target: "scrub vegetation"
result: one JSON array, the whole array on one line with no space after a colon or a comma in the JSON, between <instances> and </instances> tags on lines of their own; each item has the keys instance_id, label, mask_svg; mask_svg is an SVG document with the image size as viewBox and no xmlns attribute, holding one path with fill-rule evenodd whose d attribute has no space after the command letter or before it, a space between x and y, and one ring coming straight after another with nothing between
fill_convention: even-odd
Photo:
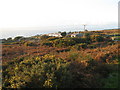
<instances>
[{"instance_id":1,"label":"scrub vegetation","mask_svg":"<svg viewBox=\"0 0 120 90\"><path fill-rule=\"evenodd\" d=\"M102 30L100 31L91 31L79 32L85 34L81 37L71 37L65 32L62 33L62 37L56 37L44 35L40 35L27 38L21 36L17 37L13 38L15 39L9 38L7 39L2 41L2 87L5 88L59 88L118 88L118 67L120 60L119 54L118 52L119 48L118 44L119 40L118 41L110 39L114 36L109 36L113 33L117 33L119 31L117 30ZM76 32L72 32L70 33L74 33Z\"/></svg>"}]
</instances>

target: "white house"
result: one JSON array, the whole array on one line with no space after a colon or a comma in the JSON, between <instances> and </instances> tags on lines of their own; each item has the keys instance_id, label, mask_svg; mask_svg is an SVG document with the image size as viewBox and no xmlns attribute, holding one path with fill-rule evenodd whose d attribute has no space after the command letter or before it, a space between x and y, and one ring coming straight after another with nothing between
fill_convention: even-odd
<instances>
[{"instance_id":1,"label":"white house","mask_svg":"<svg viewBox=\"0 0 120 90\"><path fill-rule=\"evenodd\" d=\"M61 33L50 33L46 35L50 36L59 37L62 37Z\"/></svg>"}]
</instances>

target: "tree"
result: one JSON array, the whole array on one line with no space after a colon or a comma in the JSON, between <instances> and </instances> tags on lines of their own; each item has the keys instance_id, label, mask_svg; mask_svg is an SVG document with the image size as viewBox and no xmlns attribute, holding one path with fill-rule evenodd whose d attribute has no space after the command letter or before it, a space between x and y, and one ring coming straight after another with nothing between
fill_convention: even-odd
<instances>
[{"instance_id":1,"label":"tree","mask_svg":"<svg viewBox=\"0 0 120 90\"><path fill-rule=\"evenodd\" d=\"M64 37L66 36L66 32L62 32L61 34L63 38Z\"/></svg>"},{"instance_id":2,"label":"tree","mask_svg":"<svg viewBox=\"0 0 120 90\"><path fill-rule=\"evenodd\" d=\"M12 41L12 38L10 37L6 39L8 40L6 41Z\"/></svg>"},{"instance_id":3,"label":"tree","mask_svg":"<svg viewBox=\"0 0 120 90\"><path fill-rule=\"evenodd\" d=\"M61 33L61 31L58 31L58 33Z\"/></svg>"},{"instance_id":4,"label":"tree","mask_svg":"<svg viewBox=\"0 0 120 90\"><path fill-rule=\"evenodd\" d=\"M6 39L2 39L1 38L0 43L5 43L6 41Z\"/></svg>"},{"instance_id":5,"label":"tree","mask_svg":"<svg viewBox=\"0 0 120 90\"><path fill-rule=\"evenodd\" d=\"M21 39L22 38L24 37L22 36L18 36L13 39L16 41L17 41Z\"/></svg>"}]
</instances>

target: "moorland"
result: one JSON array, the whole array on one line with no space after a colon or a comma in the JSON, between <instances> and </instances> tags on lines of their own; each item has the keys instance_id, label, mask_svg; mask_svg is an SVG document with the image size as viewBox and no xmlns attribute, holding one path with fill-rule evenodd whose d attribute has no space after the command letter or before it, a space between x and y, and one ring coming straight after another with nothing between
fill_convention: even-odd
<instances>
[{"instance_id":1,"label":"moorland","mask_svg":"<svg viewBox=\"0 0 120 90\"><path fill-rule=\"evenodd\" d=\"M120 39L120 36L118 32L119 29L113 29L111 30L87 31L71 32L68 33L64 32L59 32L61 35L61 37L54 36L50 36L46 34L42 35L38 35L29 37L18 36L13 39L13 38L2 39L1 43L2 47L2 80L2 87L5 88L117 88L118 86L118 66L120 58L119 55L118 51L119 47L118 43ZM77 34L81 34L78 37Z\"/></svg>"}]
</instances>

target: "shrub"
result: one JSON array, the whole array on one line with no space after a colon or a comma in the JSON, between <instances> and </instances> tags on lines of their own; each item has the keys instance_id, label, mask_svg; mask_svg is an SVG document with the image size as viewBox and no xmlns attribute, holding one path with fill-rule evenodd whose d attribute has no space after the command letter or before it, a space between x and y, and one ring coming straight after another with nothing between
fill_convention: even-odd
<instances>
[{"instance_id":1,"label":"shrub","mask_svg":"<svg viewBox=\"0 0 120 90\"><path fill-rule=\"evenodd\" d=\"M23 38L23 36L18 36L14 38L14 41L17 41Z\"/></svg>"},{"instance_id":2,"label":"shrub","mask_svg":"<svg viewBox=\"0 0 120 90\"><path fill-rule=\"evenodd\" d=\"M49 38L51 36L43 35L39 38L42 40L45 40Z\"/></svg>"},{"instance_id":3,"label":"shrub","mask_svg":"<svg viewBox=\"0 0 120 90\"><path fill-rule=\"evenodd\" d=\"M60 38L56 37L49 37L48 39L49 41L53 41Z\"/></svg>"},{"instance_id":4,"label":"shrub","mask_svg":"<svg viewBox=\"0 0 120 90\"><path fill-rule=\"evenodd\" d=\"M59 48L61 49L58 49L55 51L59 53L60 52L66 52L71 50L67 48Z\"/></svg>"},{"instance_id":5,"label":"shrub","mask_svg":"<svg viewBox=\"0 0 120 90\"><path fill-rule=\"evenodd\" d=\"M71 46L75 44L75 41L70 38L65 38L61 39L58 39L54 41L54 46L60 47L64 47Z\"/></svg>"},{"instance_id":6,"label":"shrub","mask_svg":"<svg viewBox=\"0 0 120 90\"><path fill-rule=\"evenodd\" d=\"M100 42L104 41L104 37L100 35L92 35L91 37L92 41L99 42Z\"/></svg>"},{"instance_id":7,"label":"shrub","mask_svg":"<svg viewBox=\"0 0 120 90\"><path fill-rule=\"evenodd\" d=\"M66 36L66 32L61 32L62 37L65 37Z\"/></svg>"},{"instance_id":8,"label":"shrub","mask_svg":"<svg viewBox=\"0 0 120 90\"><path fill-rule=\"evenodd\" d=\"M73 46L74 49L79 50L87 48L87 44L85 43L79 43L81 44L77 44Z\"/></svg>"},{"instance_id":9,"label":"shrub","mask_svg":"<svg viewBox=\"0 0 120 90\"><path fill-rule=\"evenodd\" d=\"M96 66L94 70L97 74L98 73L103 77L105 78L108 77L108 76L111 71L110 65L104 64L98 64L97 67Z\"/></svg>"},{"instance_id":10,"label":"shrub","mask_svg":"<svg viewBox=\"0 0 120 90\"><path fill-rule=\"evenodd\" d=\"M50 42L46 42L48 41L41 43L41 45L49 46L53 46L54 45Z\"/></svg>"},{"instance_id":11,"label":"shrub","mask_svg":"<svg viewBox=\"0 0 120 90\"><path fill-rule=\"evenodd\" d=\"M102 79L101 82L103 85L102 89L103 88L118 88L118 73L110 73L108 78Z\"/></svg>"},{"instance_id":12,"label":"shrub","mask_svg":"<svg viewBox=\"0 0 120 90\"><path fill-rule=\"evenodd\" d=\"M96 48L96 45L94 44L89 44L91 45L87 45L87 47L93 49L91 48Z\"/></svg>"},{"instance_id":13,"label":"shrub","mask_svg":"<svg viewBox=\"0 0 120 90\"><path fill-rule=\"evenodd\" d=\"M24 45L27 46L37 46L37 44L33 42L25 42Z\"/></svg>"},{"instance_id":14,"label":"shrub","mask_svg":"<svg viewBox=\"0 0 120 90\"><path fill-rule=\"evenodd\" d=\"M73 52L69 54L68 59L68 60L75 61L78 57L78 53L76 52L73 53Z\"/></svg>"},{"instance_id":15,"label":"shrub","mask_svg":"<svg viewBox=\"0 0 120 90\"><path fill-rule=\"evenodd\" d=\"M85 38L75 37L71 39L74 40L76 44L80 43L84 43L87 42L83 39Z\"/></svg>"},{"instance_id":16,"label":"shrub","mask_svg":"<svg viewBox=\"0 0 120 90\"><path fill-rule=\"evenodd\" d=\"M7 42L11 42L12 40L12 38L10 36L8 39L7 37Z\"/></svg>"},{"instance_id":17,"label":"shrub","mask_svg":"<svg viewBox=\"0 0 120 90\"><path fill-rule=\"evenodd\" d=\"M9 67L6 69L9 73L6 75L4 71L3 75L4 74L6 78L3 79L3 87L16 88L44 88L42 87L47 88L59 88L57 87L62 88L71 87L72 80L72 76L70 72L68 67L69 65L69 63L68 63L64 60L58 58L57 60L53 55L47 55L43 56L41 59L35 58L31 59L27 59L23 61L21 61L18 65L17 63L12 66L14 67ZM9 76L11 77L8 77ZM9 81L6 81L7 80ZM10 84L7 84L8 83Z\"/></svg>"}]
</instances>

